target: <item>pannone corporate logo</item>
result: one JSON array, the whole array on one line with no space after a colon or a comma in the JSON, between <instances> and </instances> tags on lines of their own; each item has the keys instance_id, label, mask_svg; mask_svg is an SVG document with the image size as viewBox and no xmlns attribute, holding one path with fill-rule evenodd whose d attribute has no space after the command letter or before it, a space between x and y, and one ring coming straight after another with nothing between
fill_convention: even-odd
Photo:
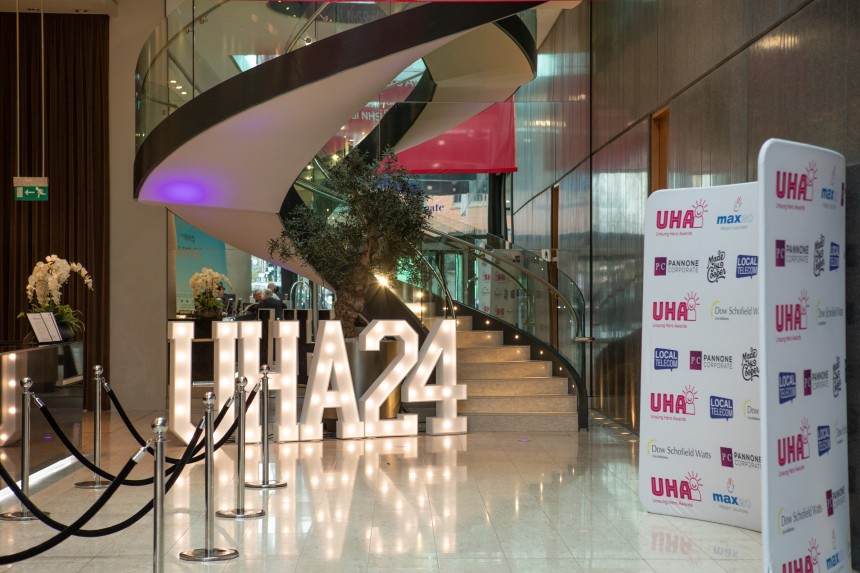
<instances>
[{"instance_id":1,"label":"pannone corporate logo","mask_svg":"<svg viewBox=\"0 0 860 573\"><path fill-rule=\"evenodd\" d=\"M737 451L730 447L720 447L720 461L722 467L737 468L744 467L754 469L760 469L761 465L761 455Z\"/></svg>"},{"instance_id":2,"label":"pannone corporate logo","mask_svg":"<svg viewBox=\"0 0 860 573\"><path fill-rule=\"evenodd\" d=\"M716 221L717 225L723 230L733 230L746 229L753 220L753 215L749 213L742 213L743 200L742 196L738 196L733 205L731 214L721 214L717 216Z\"/></svg>"},{"instance_id":3,"label":"pannone corporate logo","mask_svg":"<svg viewBox=\"0 0 860 573\"><path fill-rule=\"evenodd\" d=\"M775 191L777 199L776 206L780 209L804 211L806 203L813 202L814 186L817 176L817 164L810 160L804 172L776 171Z\"/></svg>"},{"instance_id":4,"label":"pannone corporate logo","mask_svg":"<svg viewBox=\"0 0 860 573\"><path fill-rule=\"evenodd\" d=\"M720 280L725 279L726 275L725 263L726 255L725 251L719 249L716 254L708 257L707 274L707 280L711 283L716 283Z\"/></svg>"},{"instance_id":5,"label":"pannone corporate logo","mask_svg":"<svg viewBox=\"0 0 860 573\"><path fill-rule=\"evenodd\" d=\"M838 508L846 503L846 493L845 486L843 485L836 489L828 489L825 493L827 512L827 516L829 517L833 516L835 512Z\"/></svg>"},{"instance_id":6,"label":"pannone corporate logo","mask_svg":"<svg viewBox=\"0 0 860 573\"><path fill-rule=\"evenodd\" d=\"M779 392L779 403L782 404L789 401L793 401L797 394L797 388L796 373L792 372L779 372L779 382L778 386Z\"/></svg>"},{"instance_id":7,"label":"pannone corporate logo","mask_svg":"<svg viewBox=\"0 0 860 573\"><path fill-rule=\"evenodd\" d=\"M830 246L829 271L834 271L839 269L840 253L840 245L831 241Z\"/></svg>"},{"instance_id":8,"label":"pannone corporate logo","mask_svg":"<svg viewBox=\"0 0 860 573\"><path fill-rule=\"evenodd\" d=\"M786 470L780 470L778 476L782 477L797 472L802 471L806 466L802 464L796 465L810 457L810 452L809 437L811 432L811 428L808 419L804 418L801 422L799 430L797 433L781 437L777 439L778 466Z\"/></svg>"},{"instance_id":9,"label":"pannone corporate logo","mask_svg":"<svg viewBox=\"0 0 860 573\"><path fill-rule=\"evenodd\" d=\"M704 214L708 212L708 205L705 200L699 199L688 210L658 210L656 214L656 225L658 229L679 230L678 235L692 235L692 232L683 230L702 228L704 223Z\"/></svg>"},{"instance_id":10,"label":"pannone corporate logo","mask_svg":"<svg viewBox=\"0 0 860 573\"><path fill-rule=\"evenodd\" d=\"M695 403L698 398L696 388L688 384L680 394L664 393L651 393L650 398L650 408L652 413L666 415L665 419L674 419L680 421L685 421L685 418L675 417L671 415L696 415L696 407ZM665 416L652 416L653 418L664 419Z\"/></svg>"},{"instance_id":11,"label":"pannone corporate logo","mask_svg":"<svg viewBox=\"0 0 860 573\"><path fill-rule=\"evenodd\" d=\"M654 270L654 276L664 276L680 274L697 274L699 271L699 259L671 259L667 257L655 257Z\"/></svg>"},{"instance_id":12,"label":"pannone corporate logo","mask_svg":"<svg viewBox=\"0 0 860 573\"><path fill-rule=\"evenodd\" d=\"M701 502L703 482L696 472L690 471L681 479L651 476L651 487L654 502L669 505L674 505L688 507L694 507L693 502Z\"/></svg>"},{"instance_id":13,"label":"pannone corporate logo","mask_svg":"<svg viewBox=\"0 0 860 573\"><path fill-rule=\"evenodd\" d=\"M741 367L743 380L748 381L759 378L759 369L757 360L758 358L758 350L754 347L750 347L749 351L742 353L742 363Z\"/></svg>"},{"instance_id":14,"label":"pannone corporate logo","mask_svg":"<svg viewBox=\"0 0 860 573\"><path fill-rule=\"evenodd\" d=\"M689 370L700 370L721 369L729 370L733 368L733 357L730 355L724 355L708 353L698 350L690 350Z\"/></svg>"},{"instance_id":15,"label":"pannone corporate logo","mask_svg":"<svg viewBox=\"0 0 860 573\"><path fill-rule=\"evenodd\" d=\"M727 421L734 417L733 400L729 398L711 395L709 399L710 417L713 419L724 419Z\"/></svg>"},{"instance_id":16,"label":"pannone corporate logo","mask_svg":"<svg viewBox=\"0 0 860 573\"><path fill-rule=\"evenodd\" d=\"M808 321L809 295L804 288L798 298L797 302L791 303L780 303L775 306L775 324L777 332L782 333L784 332L789 333L807 330L808 326ZM800 336L787 339L796 340L800 340Z\"/></svg>"},{"instance_id":17,"label":"pannone corporate logo","mask_svg":"<svg viewBox=\"0 0 860 573\"><path fill-rule=\"evenodd\" d=\"M806 264L809 260L809 245L796 243L788 243L784 240L777 239L775 242L775 267L785 267L790 264Z\"/></svg>"},{"instance_id":18,"label":"pannone corporate logo","mask_svg":"<svg viewBox=\"0 0 860 573\"><path fill-rule=\"evenodd\" d=\"M685 328L688 326L684 323L697 321L697 313L696 309L700 304L698 296L695 292L688 292L682 300L676 301L652 301L652 314L654 321L661 323L654 326L664 327Z\"/></svg>"},{"instance_id":19,"label":"pannone corporate logo","mask_svg":"<svg viewBox=\"0 0 860 573\"><path fill-rule=\"evenodd\" d=\"M828 369L815 371L811 370L804 370L804 394L809 396L830 386L830 370ZM808 385L808 392L807 389L807 383Z\"/></svg>"},{"instance_id":20,"label":"pannone corporate logo","mask_svg":"<svg viewBox=\"0 0 860 573\"><path fill-rule=\"evenodd\" d=\"M758 256L750 255L738 255L736 265L736 278L744 278L756 276L758 271Z\"/></svg>"},{"instance_id":21,"label":"pannone corporate logo","mask_svg":"<svg viewBox=\"0 0 860 573\"><path fill-rule=\"evenodd\" d=\"M672 371L678 368L679 364L679 356L677 350L665 348L655 348L654 353L654 370L668 370Z\"/></svg>"}]
</instances>

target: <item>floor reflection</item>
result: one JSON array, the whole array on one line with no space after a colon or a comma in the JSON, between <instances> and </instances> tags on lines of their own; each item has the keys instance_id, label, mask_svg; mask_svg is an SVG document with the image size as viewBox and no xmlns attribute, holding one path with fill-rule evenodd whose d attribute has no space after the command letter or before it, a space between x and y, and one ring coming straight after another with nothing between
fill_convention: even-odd
<instances>
[{"instance_id":1,"label":"floor reflection","mask_svg":"<svg viewBox=\"0 0 860 573\"><path fill-rule=\"evenodd\" d=\"M272 475L289 483L288 488L265 491L245 489L245 509L265 509L264 518L244 520L215 520L215 545L239 549L240 557L236 561L204 565L179 562L178 552L204 546L204 464L197 464L178 481L166 500L167 571L251 571L510 571L686 571L695 566L697 573L760 571L760 534L715 524L648 514L642 510L637 497L637 438L613 423L595 418L590 433L497 433L275 444L270 449ZM151 514L129 529L104 539L69 539L55 549L13 567L12 571L40 570L62 561L62 571L138 571L151 568L152 525ZM42 484L33 497L58 520L70 523L94 501L98 493L73 489L73 483L88 476L85 470L73 469ZM216 509L235 509L236 446L230 443L216 453ZM121 521L150 499L152 488L122 488L90 525L99 528ZM42 524L0 524L0 553L20 551L54 535ZM136 448L119 421L107 416L102 459L107 468L118 469ZM245 481L260 480L260 445L247 446ZM153 413L138 413L134 420L145 436ZM133 478L152 474L149 461L134 471ZM179 455L182 446L174 441L167 454ZM0 510L15 509L16 503L6 500Z\"/></svg>"}]
</instances>

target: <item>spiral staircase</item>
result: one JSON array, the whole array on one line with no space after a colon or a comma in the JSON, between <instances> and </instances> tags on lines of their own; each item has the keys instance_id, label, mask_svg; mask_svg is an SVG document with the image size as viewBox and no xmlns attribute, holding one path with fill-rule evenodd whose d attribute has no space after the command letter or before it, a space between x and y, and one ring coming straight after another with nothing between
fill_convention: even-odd
<instances>
[{"instance_id":1,"label":"spiral staircase","mask_svg":"<svg viewBox=\"0 0 860 573\"><path fill-rule=\"evenodd\" d=\"M179 9L152 36L141 54L138 72L138 147L135 163L135 197L139 202L163 205L189 223L237 248L261 258L268 258L268 240L281 234L281 213L299 201L311 205L326 189L306 182L305 173L320 166L321 159L359 146L375 152L388 145L402 150L432 138L507 97L535 76L536 56L533 21L527 11L540 2L387 4L355 3L248 2L221 0L203 10L193 1ZM434 285L398 285L390 290L398 296L368 302L367 311L372 317L407 317L416 324L415 293L422 292L432 296L418 305L431 304L457 316L461 330L458 344L459 380L469 385L469 399L461 405L473 430L540 429L566 430L588 426L585 406L582 296L572 279L550 277L547 265L532 253L472 229L436 228L430 231L422 248L436 275ZM422 61L414 88L398 102L392 102L370 133L354 134L353 145L341 145L332 137L359 108L377 100L396 75ZM489 314L486 301L478 300L481 264L516 287L521 311L503 320ZM466 287L455 301L439 272L438 261L453 259L465 270ZM302 259L278 263L317 282L322 280Z\"/></svg>"}]
</instances>

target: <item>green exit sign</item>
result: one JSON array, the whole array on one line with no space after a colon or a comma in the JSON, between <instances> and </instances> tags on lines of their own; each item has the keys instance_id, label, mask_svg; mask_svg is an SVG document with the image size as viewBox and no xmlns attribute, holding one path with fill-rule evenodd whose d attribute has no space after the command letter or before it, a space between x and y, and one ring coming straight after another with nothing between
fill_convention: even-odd
<instances>
[{"instance_id":1,"label":"green exit sign","mask_svg":"<svg viewBox=\"0 0 860 573\"><path fill-rule=\"evenodd\" d=\"M13 183L14 195L16 201L48 201L48 178L44 177L13 177Z\"/></svg>"}]
</instances>

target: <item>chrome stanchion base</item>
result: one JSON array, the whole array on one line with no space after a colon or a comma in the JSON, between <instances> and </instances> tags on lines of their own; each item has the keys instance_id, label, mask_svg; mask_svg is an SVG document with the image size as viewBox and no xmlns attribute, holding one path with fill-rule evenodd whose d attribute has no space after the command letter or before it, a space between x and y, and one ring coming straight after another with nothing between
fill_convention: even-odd
<instances>
[{"instance_id":1,"label":"chrome stanchion base","mask_svg":"<svg viewBox=\"0 0 860 573\"><path fill-rule=\"evenodd\" d=\"M287 487L288 483L286 482L279 482L275 480L271 480L265 483L260 481L246 482L245 485L246 488L257 489L274 489Z\"/></svg>"},{"instance_id":2,"label":"chrome stanchion base","mask_svg":"<svg viewBox=\"0 0 860 573\"><path fill-rule=\"evenodd\" d=\"M29 511L24 511L18 511L12 512L0 513L0 520L5 521L28 521L39 520L34 514ZM46 515L50 515L47 512Z\"/></svg>"},{"instance_id":3,"label":"chrome stanchion base","mask_svg":"<svg viewBox=\"0 0 860 573\"><path fill-rule=\"evenodd\" d=\"M241 519L256 518L264 516L266 514L264 510L246 510L232 509L230 510L220 510L215 513L217 517L233 519Z\"/></svg>"},{"instance_id":4,"label":"chrome stanchion base","mask_svg":"<svg viewBox=\"0 0 860 573\"><path fill-rule=\"evenodd\" d=\"M185 561L206 562L230 560L239 557L239 552L235 549L229 549L215 548L208 550L204 548L200 548L183 552L179 554L180 559Z\"/></svg>"},{"instance_id":5,"label":"chrome stanchion base","mask_svg":"<svg viewBox=\"0 0 860 573\"><path fill-rule=\"evenodd\" d=\"M98 479L89 481L78 482L74 484L75 487L81 489L103 489L108 487L111 482Z\"/></svg>"}]
</instances>

